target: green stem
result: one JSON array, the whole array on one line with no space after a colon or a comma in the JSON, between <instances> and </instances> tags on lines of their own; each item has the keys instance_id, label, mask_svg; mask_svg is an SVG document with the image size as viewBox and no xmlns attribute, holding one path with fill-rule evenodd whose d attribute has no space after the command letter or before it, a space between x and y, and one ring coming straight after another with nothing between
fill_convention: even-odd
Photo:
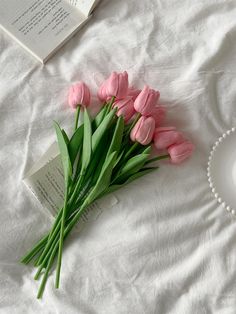
<instances>
[{"instance_id":1,"label":"green stem","mask_svg":"<svg viewBox=\"0 0 236 314\"><path fill-rule=\"evenodd\" d=\"M59 233L57 233L57 235L54 240L52 244L51 245L51 246L46 255L41 263L41 264L38 269L37 272L34 277L35 280L38 280L41 273L43 269L46 265L48 260L49 260L50 257L54 247L58 241L59 239Z\"/></svg>"},{"instance_id":2,"label":"green stem","mask_svg":"<svg viewBox=\"0 0 236 314\"><path fill-rule=\"evenodd\" d=\"M124 159L127 159L137 147L139 144L138 142L135 142L130 148L126 154L125 153Z\"/></svg>"},{"instance_id":3,"label":"green stem","mask_svg":"<svg viewBox=\"0 0 236 314\"><path fill-rule=\"evenodd\" d=\"M53 238L54 232L58 225L58 223L60 220L62 215L63 209L64 208L61 208L57 215L57 216L54 222L50 232L48 238L47 242L38 260L36 261L35 266L39 266L45 255L54 238L54 236Z\"/></svg>"},{"instance_id":4,"label":"green stem","mask_svg":"<svg viewBox=\"0 0 236 314\"><path fill-rule=\"evenodd\" d=\"M56 255L59 244L60 239L59 239L52 250L45 272L41 283L39 289L38 293L37 298L41 298L43 294L45 287L46 282L48 277L48 273L49 273L51 267L54 260L55 255ZM84 202L82 206L75 216L74 217L69 223L67 227L65 228L63 236L64 236L65 239L73 227L79 219L83 212L86 207L90 205L91 204L87 204Z\"/></svg>"},{"instance_id":5,"label":"green stem","mask_svg":"<svg viewBox=\"0 0 236 314\"><path fill-rule=\"evenodd\" d=\"M29 252L24 256L21 258L20 262L26 264L28 264L30 261L39 251L46 242L48 238L48 235L45 235Z\"/></svg>"},{"instance_id":6,"label":"green stem","mask_svg":"<svg viewBox=\"0 0 236 314\"><path fill-rule=\"evenodd\" d=\"M46 282L48 277L48 273L49 273L51 267L54 260L54 258L57 252L58 243L57 241L57 244L54 248L51 255L45 271L42 281L40 285L39 290L37 296L38 299L42 297L45 287Z\"/></svg>"},{"instance_id":7,"label":"green stem","mask_svg":"<svg viewBox=\"0 0 236 314\"><path fill-rule=\"evenodd\" d=\"M110 112L115 99L115 96L113 96L110 101L107 107L106 114L104 115L106 115Z\"/></svg>"},{"instance_id":8,"label":"green stem","mask_svg":"<svg viewBox=\"0 0 236 314\"><path fill-rule=\"evenodd\" d=\"M145 164L148 164L153 162L156 161L169 158L170 157L169 154L168 155L164 155L158 156L147 161Z\"/></svg>"},{"instance_id":9,"label":"green stem","mask_svg":"<svg viewBox=\"0 0 236 314\"><path fill-rule=\"evenodd\" d=\"M44 258L47 254L47 253L51 246L57 234L60 229L61 221L59 220L52 231L51 236L44 249L38 261L35 266L37 266L41 265L44 259Z\"/></svg>"},{"instance_id":10,"label":"green stem","mask_svg":"<svg viewBox=\"0 0 236 314\"><path fill-rule=\"evenodd\" d=\"M55 229L49 245L50 247L46 250L44 256L41 256L41 259L40 266L34 278L36 281L39 277L41 272L46 265L48 260L49 259L53 249L57 242L59 238L59 234L58 232L60 229L60 224L59 222L57 226ZM67 214L69 214L67 218L66 222L70 222L73 217L73 215L74 217L76 213L77 212L72 210L74 208L71 208L71 212ZM84 201L85 196L83 196L83 198L79 202ZM77 206L79 207L79 203Z\"/></svg>"},{"instance_id":11,"label":"green stem","mask_svg":"<svg viewBox=\"0 0 236 314\"><path fill-rule=\"evenodd\" d=\"M129 134L137 122L141 116L141 113L138 113L132 123L130 127L127 132L127 134Z\"/></svg>"},{"instance_id":12,"label":"green stem","mask_svg":"<svg viewBox=\"0 0 236 314\"><path fill-rule=\"evenodd\" d=\"M37 266L41 265L42 264L44 259L51 247L54 240L57 235L59 230L60 230L61 220L62 208L61 210L57 217L55 221L52 229L47 243L36 265ZM74 211L77 207L77 204L74 204L74 200L73 197L71 197L67 207L68 214L69 214ZM89 187L84 191L83 195L80 196L76 203L78 203L83 199L85 194L86 194ZM77 197L76 193L75 195L74 193L74 197ZM73 203L72 201L73 199Z\"/></svg>"},{"instance_id":13,"label":"green stem","mask_svg":"<svg viewBox=\"0 0 236 314\"><path fill-rule=\"evenodd\" d=\"M42 259L41 260L41 255L44 255L45 251L51 243L50 240L53 233L58 223L58 222L61 218L63 208L61 208L56 218L49 234L45 235L41 240L37 242L35 246L24 256L21 258L20 262L26 264L28 264L32 259L43 247L44 245L44 248L41 254L36 262L35 266L38 266L40 263Z\"/></svg>"},{"instance_id":14,"label":"green stem","mask_svg":"<svg viewBox=\"0 0 236 314\"><path fill-rule=\"evenodd\" d=\"M138 113L133 121L130 126L128 125L127 124L127 128L125 132L124 133L122 143L121 149L123 149L121 150L125 149L130 141L130 133L133 128L141 116L141 115L142 114Z\"/></svg>"},{"instance_id":15,"label":"green stem","mask_svg":"<svg viewBox=\"0 0 236 314\"><path fill-rule=\"evenodd\" d=\"M28 264L37 253L39 253L42 248L43 248L43 250L41 254L36 262L35 266L38 266L42 260L41 255L44 255L45 251L46 250L47 250L51 243L50 241L54 231L58 223L58 222L61 218L63 208L61 208L56 218L49 234L46 235L39 241L37 243L26 255L21 258L20 262L26 264Z\"/></svg>"},{"instance_id":16,"label":"green stem","mask_svg":"<svg viewBox=\"0 0 236 314\"><path fill-rule=\"evenodd\" d=\"M67 236L74 226L78 221L83 213L83 212L90 204L91 203L87 203L86 198L85 200L81 207L77 212L75 215L68 224L66 228L65 229L65 236Z\"/></svg>"},{"instance_id":17,"label":"green stem","mask_svg":"<svg viewBox=\"0 0 236 314\"><path fill-rule=\"evenodd\" d=\"M31 255L25 262L25 264L26 264L30 263L32 259L34 259L38 254L40 257L41 251L42 251L44 246L45 246L46 241L42 243L40 244L42 245L38 246L37 250L34 251Z\"/></svg>"},{"instance_id":18,"label":"green stem","mask_svg":"<svg viewBox=\"0 0 236 314\"><path fill-rule=\"evenodd\" d=\"M56 288L59 288L60 274L62 257L63 243L64 233L66 214L67 209L68 193L68 187L66 187L65 194L63 210L62 215L61 223L60 238L59 247L58 258L58 262L56 272L56 285L55 283Z\"/></svg>"},{"instance_id":19,"label":"green stem","mask_svg":"<svg viewBox=\"0 0 236 314\"><path fill-rule=\"evenodd\" d=\"M41 271L44 267L45 266L47 261L50 256L50 254L55 243L55 241L57 241L59 237L59 233L61 224L61 221L58 221L58 222L54 229L51 237L49 242L47 242L47 244L45 248L43 253L42 253L38 262L36 266L40 266L41 270L40 269L40 273ZM74 212L72 211L76 208L69 208L68 222L70 219L70 212Z\"/></svg>"},{"instance_id":20,"label":"green stem","mask_svg":"<svg viewBox=\"0 0 236 314\"><path fill-rule=\"evenodd\" d=\"M76 131L77 130L79 117L81 105L79 104L76 109L75 123L74 127L74 131Z\"/></svg>"},{"instance_id":21,"label":"green stem","mask_svg":"<svg viewBox=\"0 0 236 314\"><path fill-rule=\"evenodd\" d=\"M70 200L70 206L73 206L74 205L74 201L78 195L78 193L79 191L84 178L84 174L80 174L79 178L78 179L73 192L71 196L69 202Z\"/></svg>"}]
</instances>

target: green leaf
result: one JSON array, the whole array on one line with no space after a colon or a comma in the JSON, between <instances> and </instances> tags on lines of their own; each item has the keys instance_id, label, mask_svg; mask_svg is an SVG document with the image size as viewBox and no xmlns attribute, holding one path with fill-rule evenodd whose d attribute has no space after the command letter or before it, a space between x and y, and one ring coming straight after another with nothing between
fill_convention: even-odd
<instances>
[{"instance_id":1,"label":"green leaf","mask_svg":"<svg viewBox=\"0 0 236 314\"><path fill-rule=\"evenodd\" d=\"M116 112L116 109L112 109L107 116L103 119L101 123L93 134L92 137L92 151L94 152L96 149L103 136L107 130L111 123Z\"/></svg>"},{"instance_id":2,"label":"green leaf","mask_svg":"<svg viewBox=\"0 0 236 314\"><path fill-rule=\"evenodd\" d=\"M100 142L96 150L96 152L93 156L91 160L90 164L86 172L85 181L89 179L87 178L94 177L98 177L96 174L99 169L99 165L101 161L105 162L105 159L107 152L106 148L102 142ZM100 173L99 171L99 173L98 176ZM106 135L105 136L106 138ZM104 139L105 141L105 138ZM101 169L100 170L101 172Z\"/></svg>"},{"instance_id":3,"label":"green leaf","mask_svg":"<svg viewBox=\"0 0 236 314\"><path fill-rule=\"evenodd\" d=\"M86 108L85 107L84 114L84 131L83 142L82 159L81 174L83 174L87 168L90 162L92 150L92 131L90 118L88 112Z\"/></svg>"},{"instance_id":4,"label":"green leaf","mask_svg":"<svg viewBox=\"0 0 236 314\"><path fill-rule=\"evenodd\" d=\"M56 131L58 144L59 149L61 157L64 172L65 184L66 188L68 187L68 183L72 175L72 168L70 159L67 145L63 133L58 124L59 123L54 122L54 127Z\"/></svg>"},{"instance_id":5,"label":"green leaf","mask_svg":"<svg viewBox=\"0 0 236 314\"><path fill-rule=\"evenodd\" d=\"M150 154L151 150L151 146L146 147L143 151L142 154Z\"/></svg>"},{"instance_id":6,"label":"green leaf","mask_svg":"<svg viewBox=\"0 0 236 314\"><path fill-rule=\"evenodd\" d=\"M143 167L149 156L149 154L145 153L143 153L135 156L129 159L126 163L121 169L114 180L114 183L121 183L121 182L126 180L132 175L137 172Z\"/></svg>"},{"instance_id":7,"label":"green leaf","mask_svg":"<svg viewBox=\"0 0 236 314\"><path fill-rule=\"evenodd\" d=\"M143 168L138 172L129 177L125 184L128 184L133 181L153 171L159 168L160 167L146 167L148 168Z\"/></svg>"},{"instance_id":8,"label":"green leaf","mask_svg":"<svg viewBox=\"0 0 236 314\"><path fill-rule=\"evenodd\" d=\"M98 159L97 160L96 166L93 171L92 178L92 185L95 185L100 175L102 169L107 158L107 154L106 150L103 150L100 155ZM97 151L96 149L96 153L94 157L97 155Z\"/></svg>"},{"instance_id":9,"label":"green leaf","mask_svg":"<svg viewBox=\"0 0 236 314\"><path fill-rule=\"evenodd\" d=\"M123 150L117 158L115 165L115 167L116 167L124 155L125 151Z\"/></svg>"},{"instance_id":10,"label":"green leaf","mask_svg":"<svg viewBox=\"0 0 236 314\"><path fill-rule=\"evenodd\" d=\"M89 204L92 202L102 193L108 188L110 183L112 171L116 160L117 152L112 152L114 153L111 153L105 162L102 168L96 184L88 196L86 200L86 203Z\"/></svg>"},{"instance_id":11,"label":"green leaf","mask_svg":"<svg viewBox=\"0 0 236 314\"><path fill-rule=\"evenodd\" d=\"M133 181L155 170L159 168L160 167L151 167L149 168L144 168L138 172L132 175L122 184L116 184L109 186L109 187L105 192L103 195L105 195L113 192L119 189Z\"/></svg>"},{"instance_id":12,"label":"green leaf","mask_svg":"<svg viewBox=\"0 0 236 314\"><path fill-rule=\"evenodd\" d=\"M117 151L115 152L119 153L121 145L124 129L124 118L121 116L120 116L117 121L112 140L108 151L107 156L109 156L112 152Z\"/></svg>"},{"instance_id":13,"label":"green leaf","mask_svg":"<svg viewBox=\"0 0 236 314\"><path fill-rule=\"evenodd\" d=\"M99 112L95 118L93 122L93 127L94 125L95 129L100 125L105 115L107 108L105 105Z\"/></svg>"},{"instance_id":14,"label":"green leaf","mask_svg":"<svg viewBox=\"0 0 236 314\"><path fill-rule=\"evenodd\" d=\"M61 130L66 144L67 146L69 142L69 139L64 129Z\"/></svg>"},{"instance_id":15,"label":"green leaf","mask_svg":"<svg viewBox=\"0 0 236 314\"><path fill-rule=\"evenodd\" d=\"M84 128L83 123L74 133L68 145L68 149L71 162L72 166L73 165L80 148L82 143L83 138Z\"/></svg>"}]
</instances>

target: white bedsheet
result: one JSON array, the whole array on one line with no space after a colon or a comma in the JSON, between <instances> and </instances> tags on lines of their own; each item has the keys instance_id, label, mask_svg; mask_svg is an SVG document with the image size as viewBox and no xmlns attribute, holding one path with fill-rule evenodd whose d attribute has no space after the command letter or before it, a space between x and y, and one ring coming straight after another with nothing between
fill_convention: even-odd
<instances>
[{"instance_id":1,"label":"white bedsheet","mask_svg":"<svg viewBox=\"0 0 236 314\"><path fill-rule=\"evenodd\" d=\"M99 6L90 22L43 67L4 33L0 32L0 174L0 313L123 314L173 314L236 313L236 220L219 206L210 193L206 176L207 158L212 145L221 133L236 124L236 4L235 0L201 0L197 1L157 0L140 1L132 0L103 0ZM129 72L131 82L141 88L144 82L161 91L161 101L168 109L168 124L173 123L186 132L197 148L194 157L180 166L163 165L161 169L133 183L116 193L119 203L109 210L105 210L98 220L90 223L78 238L74 235L68 239L63 256L61 288L57 292L54 288L54 277L50 276L42 301L36 299L38 283L33 280L34 269L20 264L17 260L51 227L48 217L22 183L23 175L45 151L55 139L52 123L53 118L69 129L72 124L72 113L66 106L66 96L68 87L71 83L81 79L87 82L95 92L98 83L113 70Z\"/></svg>"}]
</instances>

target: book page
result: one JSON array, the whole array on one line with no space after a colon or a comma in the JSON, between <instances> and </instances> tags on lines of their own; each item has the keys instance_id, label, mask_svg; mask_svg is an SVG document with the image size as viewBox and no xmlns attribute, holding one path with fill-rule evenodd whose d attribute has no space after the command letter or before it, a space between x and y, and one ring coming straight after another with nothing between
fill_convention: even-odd
<instances>
[{"instance_id":1,"label":"book page","mask_svg":"<svg viewBox=\"0 0 236 314\"><path fill-rule=\"evenodd\" d=\"M65 0L0 0L0 24L3 29L17 40L23 46L37 57L42 62L46 60L50 54L68 38L73 35L86 20L86 16L72 6Z\"/></svg>"},{"instance_id":2,"label":"book page","mask_svg":"<svg viewBox=\"0 0 236 314\"><path fill-rule=\"evenodd\" d=\"M63 206L64 194L64 182L63 169L60 155L59 154L57 146L57 143L54 143L32 168L28 172L23 180L23 181L30 190L41 204L47 210L51 217L55 216L60 208ZM91 205L85 210L77 227L77 230L81 230L84 226L84 224L97 219L102 213L104 209L110 208L117 203L117 199L113 193L98 200Z\"/></svg>"},{"instance_id":3,"label":"book page","mask_svg":"<svg viewBox=\"0 0 236 314\"><path fill-rule=\"evenodd\" d=\"M101 0L69 0L70 4L77 7L85 16L89 16L100 1Z\"/></svg>"}]
</instances>

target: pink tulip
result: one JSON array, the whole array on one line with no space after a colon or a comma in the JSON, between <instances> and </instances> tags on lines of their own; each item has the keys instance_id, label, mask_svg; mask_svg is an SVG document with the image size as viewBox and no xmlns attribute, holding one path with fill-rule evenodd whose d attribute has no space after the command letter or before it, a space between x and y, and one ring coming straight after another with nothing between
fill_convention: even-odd
<instances>
[{"instance_id":1,"label":"pink tulip","mask_svg":"<svg viewBox=\"0 0 236 314\"><path fill-rule=\"evenodd\" d=\"M169 131L176 130L176 127L172 126L163 126L165 127L160 127L156 128L155 133L160 132Z\"/></svg>"},{"instance_id":2,"label":"pink tulip","mask_svg":"<svg viewBox=\"0 0 236 314\"><path fill-rule=\"evenodd\" d=\"M170 156L171 162L175 164L178 164L185 160L187 158L191 156L194 149L194 145L191 142L187 141L181 142L183 143L173 145L168 148L168 152Z\"/></svg>"},{"instance_id":3,"label":"pink tulip","mask_svg":"<svg viewBox=\"0 0 236 314\"><path fill-rule=\"evenodd\" d=\"M78 82L70 87L69 92L68 98L68 102L71 107L75 109L79 106L85 107L89 106L90 102L90 93L89 89L85 83L83 82Z\"/></svg>"},{"instance_id":4,"label":"pink tulip","mask_svg":"<svg viewBox=\"0 0 236 314\"><path fill-rule=\"evenodd\" d=\"M106 81L104 81L100 87L97 93L97 95L100 101L103 102L107 101L106 85Z\"/></svg>"},{"instance_id":5,"label":"pink tulip","mask_svg":"<svg viewBox=\"0 0 236 314\"><path fill-rule=\"evenodd\" d=\"M128 97L125 99L123 99L115 101L113 105L113 108L117 108L118 109L116 113L118 117L122 115L124 118L125 122L128 122L132 116L133 116L135 112L134 107L134 103L132 97Z\"/></svg>"},{"instance_id":6,"label":"pink tulip","mask_svg":"<svg viewBox=\"0 0 236 314\"><path fill-rule=\"evenodd\" d=\"M165 107L161 106L156 106L153 110L151 114L149 115L152 116L154 118L156 127L160 126L163 122L166 116L166 111Z\"/></svg>"},{"instance_id":7,"label":"pink tulip","mask_svg":"<svg viewBox=\"0 0 236 314\"><path fill-rule=\"evenodd\" d=\"M146 84L145 86L138 96L137 97L134 103L134 106L135 110L145 116L151 115L151 114L155 107L157 103L160 96L160 95L159 91L154 91L156 90L150 89Z\"/></svg>"},{"instance_id":8,"label":"pink tulip","mask_svg":"<svg viewBox=\"0 0 236 314\"><path fill-rule=\"evenodd\" d=\"M127 96L128 88L128 75L126 71L122 72L124 73L120 73L112 72L112 73L107 80L104 81L101 85L98 91L97 95L100 101L103 102L107 101L113 97L113 96L117 98L117 99L121 99Z\"/></svg>"},{"instance_id":9,"label":"pink tulip","mask_svg":"<svg viewBox=\"0 0 236 314\"><path fill-rule=\"evenodd\" d=\"M142 91L139 89L135 89L134 87L130 87L129 86L127 95L132 97L133 101L135 101L135 100L140 93Z\"/></svg>"},{"instance_id":10,"label":"pink tulip","mask_svg":"<svg viewBox=\"0 0 236 314\"><path fill-rule=\"evenodd\" d=\"M112 73L105 83L107 97L116 97L117 99L121 99L127 96L128 86L128 74L125 70L123 73L119 73L113 72Z\"/></svg>"},{"instance_id":11,"label":"pink tulip","mask_svg":"<svg viewBox=\"0 0 236 314\"><path fill-rule=\"evenodd\" d=\"M155 121L153 117L146 117L142 116L137 122L134 127L131 131L130 136L131 140L135 142L135 141L138 142L143 145L147 145L152 141L155 129Z\"/></svg>"},{"instance_id":12,"label":"pink tulip","mask_svg":"<svg viewBox=\"0 0 236 314\"><path fill-rule=\"evenodd\" d=\"M157 149L161 150L166 149L172 145L175 144L179 143L184 141L183 135L179 132L173 127L159 127L161 128L156 128L154 138L154 144Z\"/></svg>"}]
</instances>

